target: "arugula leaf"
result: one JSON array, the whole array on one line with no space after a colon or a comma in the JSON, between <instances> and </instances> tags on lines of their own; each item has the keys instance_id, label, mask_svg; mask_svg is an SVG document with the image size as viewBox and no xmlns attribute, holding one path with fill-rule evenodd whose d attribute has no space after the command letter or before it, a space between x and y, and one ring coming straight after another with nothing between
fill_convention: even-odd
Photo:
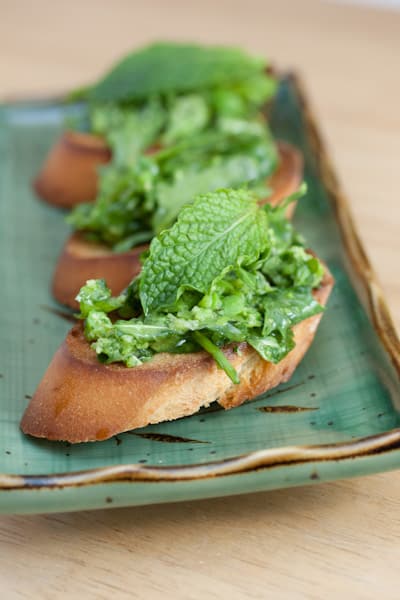
<instances>
[{"instance_id":1,"label":"arugula leaf","mask_svg":"<svg viewBox=\"0 0 400 600\"><path fill-rule=\"evenodd\" d=\"M258 352L264 359L276 363L280 361L295 346L291 327L295 324L307 318L323 311L323 307L318 304L314 299L311 293L311 288L293 288L282 290L278 288L264 298L262 303L263 307L264 319L261 335L256 336L250 335L247 340Z\"/></svg>"},{"instance_id":2,"label":"arugula leaf","mask_svg":"<svg viewBox=\"0 0 400 600\"><path fill-rule=\"evenodd\" d=\"M264 211L259 211L256 199L247 191L221 190L215 193L206 194L198 197L193 206L182 210L177 221L170 230L165 231L152 241L149 255L143 267L140 283L140 299L145 313L173 306L186 288L205 293L215 277L227 266L238 264L249 264L257 259L265 245L267 237L267 219Z\"/></svg>"},{"instance_id":3,"label":"arugula leaf","mask_svg":"<svg viewBox=\"0 0 400 600\"><path fill-rule=\"evenodd\" d=\"M250 80L256 75L265 71L266 61L260 58L249 56L240 49L225 47L203 47L198 45L164 42L151 45L129 54L114 66L97 84L80 92L79 96L96 102L113 101L142 100L155 95L192 91L221 85Z\"/></svg>"}]
</instances>

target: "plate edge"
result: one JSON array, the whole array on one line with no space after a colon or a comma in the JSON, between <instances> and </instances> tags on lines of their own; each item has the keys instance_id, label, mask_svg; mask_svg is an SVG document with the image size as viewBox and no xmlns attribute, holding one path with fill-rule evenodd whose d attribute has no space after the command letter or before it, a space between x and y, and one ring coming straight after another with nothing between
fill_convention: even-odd
<instances>
[{"instance_id":1,"label":"plate edge","mask_svg":"<svg viewBox=\"0 0 400 600\"><path fill-rule=\"evenodd\" d=\"M310 101L300 77L297 73L291 72L286 76L292 83L300 102L304 118L307 136L312 146L317 162L317 168L327 192L337 220L345 249L360 285L362 285L365 297L359 296L361 302L367 310L373 325L388 354L400 380L400 340L397 334L383 291L359 236L350 208L349 203L340 183L333 165L316 119L310 105Z\"/></svg>"}]
</instances>

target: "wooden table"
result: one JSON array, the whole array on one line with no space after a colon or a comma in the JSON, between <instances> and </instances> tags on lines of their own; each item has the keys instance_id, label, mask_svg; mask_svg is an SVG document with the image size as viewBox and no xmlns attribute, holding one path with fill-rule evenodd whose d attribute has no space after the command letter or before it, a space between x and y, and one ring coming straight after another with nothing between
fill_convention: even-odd
<instances>
[{"instance_id":1,"label":"wooden table","mask_svg":"<svg viewBox=\"0 0 400 600\"><path fill-rule=\"evenodd\" d=\"M170 505L57 515L0 518L0 598L56 599L61 598L168 598L185 599L240 598L379 598L399 599L400 525L399 513L400 473L389 473L350 481L237 497ZM400 326L400 109L400 14L340 6L329 3L253 0L154 1L86 0L79 2L0 0L0 96L53 94L93 79L113 60L132 47L156 38L193 39L205 42L233 43L272 57L281 67L297 68L304 76L367 248L385 290L396 324Z\"/></svg>"}]
</instances>

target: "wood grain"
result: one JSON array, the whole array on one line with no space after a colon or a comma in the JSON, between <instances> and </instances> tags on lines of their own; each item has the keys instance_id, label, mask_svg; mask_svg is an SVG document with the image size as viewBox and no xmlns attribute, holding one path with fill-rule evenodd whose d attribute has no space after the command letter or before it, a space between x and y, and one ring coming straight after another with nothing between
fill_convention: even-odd
<instances>
[{"instance_id":1,"label":"wood grain","mask_svg":"<svg viewBox=\"0 0 400 600\"><path fill-rule=\"evenodd\" d=\"M190 599L217 598L245 599L262 598L398 598L400 473L389 473L350 481L230 498L162 506L34 517L1 517L0 522L0 582L3 598L165 598ZM400 286L399 249L400 129L398 59L400 52L400 14L337 6L332 3L249 0L156 1L88 0L84 2L0 0L0 96L54 94L97 77L106 65L133 46L158 38L194 39L206 42L235 43L271 57L282 67L297 68L304 76L369 254L378 273L398 328L400 324Z\"/></svg>"}]
</instances>

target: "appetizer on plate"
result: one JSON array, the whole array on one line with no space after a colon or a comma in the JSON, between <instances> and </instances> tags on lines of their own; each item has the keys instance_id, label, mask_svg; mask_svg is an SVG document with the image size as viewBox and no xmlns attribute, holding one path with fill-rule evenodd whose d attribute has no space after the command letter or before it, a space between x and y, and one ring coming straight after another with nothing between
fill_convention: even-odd
<instances>
[{"instance_id":1,"label":"appetizer on plate","mask_svg":"<svg viewBox=\"0 0 400 600\"><path fill-rule=\"evenodd\" d=\"M143 260L142 270L120 296L113 297L104 280L89 280L79 293L81 323L73 328L55 355L24 414L21 424L23 432L37 437L74 442L102 440L123 431L190 415L215 401L228 410L289 379L312 341L334 281L327 268L305 247L302 239L285 216L286 205L296 200L297 194L278 207L260 206L254 194L248 190L221 189L215 192L201 195L181 211L175 223L154 238Z\"/></svg>"},{"instance_id":2,"label":"appetizer on plate","mask_svg":"<svg viewBox=\"0 0 400 600\"><path fill-rule=\"evenodd\" d=\"M150 241L153 236L173 223L181 208L198 194L224 187L246 186L255 190L260 200L276 204L299 187L302 177L302 160L297 150L284 142L275 142L269 130L263 108L275 92L276 82L268 72L266 61L248 55L239 49L165 43L159 43L130 54L119 63L98 83L75 94L83 103L83 115L73 131L67 131L51 152L35 184L37 192L51 203L75 208L67 220L77 230L66 243L55 272L53 283L53 295L63 304L75 306L74 298L87 277L105 276L113 293L118 294L139 270L137 247Z\"/></svg>"},{"instance_id":3,"label":"appetizer on plate","mask_svg":"<svg viewBox=\"0 0 400 600\"><path fill-rule=\"evenodd\" d=\"M52 293L57 301L71 308L77 308L76 295L80 288L87 279L102 277L106 279L113 294L119 294L140 270L140 255L147 246L140 242L148 239L153 233L146 228L142 232L139 228L133 236L121 240L121 243L114 247L99 236L91 232L83 226L83 230L77 230L66 241L59 258L53 275L52 286ZM286 196L294 192L298 187L302 178L302 156L288 144L279 141L278 146L281 161L281 165L270 177L267 182L270 192L266 198L260 199L260 203L267 202L274 206L278 205ZM204 183L204 190L215 188L205 178ZM287 215L291 216L295 207L294 203L287 208ZM135 219L126 217L126 222L137 226ZM99 220L104 223L108 218L101 215ZM192 186L192 180L187 179L188 188ZM118 210L116 206L111 206L112 210ZM97 211L97 203L93 206ZM72 214L71 221L75 218ZM136 242L137 246L131 247Z\"/></svg>"}]
</instances>

